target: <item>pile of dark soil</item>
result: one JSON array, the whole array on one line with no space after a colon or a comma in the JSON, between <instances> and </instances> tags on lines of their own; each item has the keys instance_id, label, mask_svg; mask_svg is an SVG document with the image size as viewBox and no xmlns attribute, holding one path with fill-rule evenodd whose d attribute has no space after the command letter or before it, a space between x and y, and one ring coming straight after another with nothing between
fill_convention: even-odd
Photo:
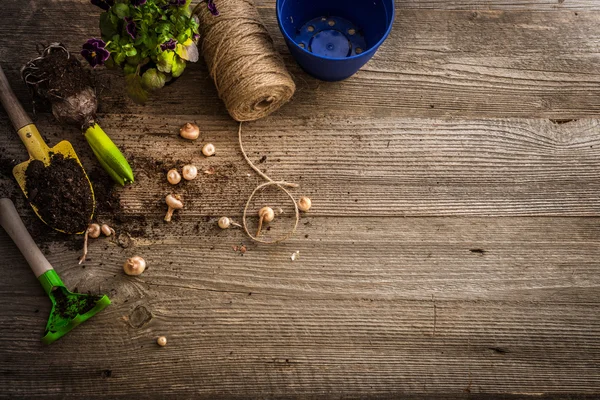
<instances>
[{"instance_id":1,"label":"pile of dark soil","mask_svg":"<svg viewBox=\"0 0 600 400\"><path fill-rule=\"evenodd\" d=\"M46 223L55 228L68 233L77 233L85 231L90 222L94 209L94 205L90 186L83 169L74 158L65 158L60 153L52 156L50 165L46 167L41 161L35 160L30 163L26 171L26 189L30 203L36 207L39 214Z\"/></svg>"},{"instance_id":2,"label":"pile of dark soil","mask_svg":"<svg viewBox=\"0 0 600 400\"><path fill-rule=\"evenodd\" d=\"M35 64L36 69L35 76L41 78L35 83L36 94L43 98L48 100L57 99L64 99L77 94L88 87L93 87L91 75L88 70L85 69L77 58L73 56L69 57L67 53L62 51L52 51L47 56L36 59Z\"/></svg>"},{"instance_id":3,"label":"pile of dark soil","mask_svg":"<svg viewBox=\"0 0 600 400\"><path fill-rule=\"evenodd\" d=\"M97 105L97 100L90 72L86 70L77 58L68 52L66 48L60 44L52 44L44 49L41 56L29 61L22 70L22 77L34 95L34 104L37 108L40 98L42 104L50 102L52 106L52 113L59 122L67 124L72 124L83 128L84 130L94 122Z\"/></svg>"}]
</instances>

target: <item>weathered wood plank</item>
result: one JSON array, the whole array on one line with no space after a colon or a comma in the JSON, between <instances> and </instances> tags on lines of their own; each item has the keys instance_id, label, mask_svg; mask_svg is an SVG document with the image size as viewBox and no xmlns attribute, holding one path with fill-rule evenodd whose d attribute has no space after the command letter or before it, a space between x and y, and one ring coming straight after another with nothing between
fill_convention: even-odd
<instances>
[{"instance_id":1,"label":"weathered wood plank","mask_svg":"<svg viewBox=\"0 0 600 400\"><path fill-rule=\"evenodd\" d=\"M278 112L280 116L308 115L417 116L458 116L571 118L596 117L600 109L600 55L599 11L534 12L530 11L467 11L401 10L389 39L372 60L355 77L340 83L325 83L312 79L299 68L291 58L279 31L271 2L269 7L261 8L261 14L274 38L278 49L283 53L290 71L295 75L299 89L293 102ZM78 49L88 36L97 35L96 18L100 10L86 3L60 2L23 9L20 1L8 0L3 9L7 21L18 19L24 21L16 30L13 24L0 24L0 36L16 38L5 43L0 51L0 60L6 67L9 78L18 79L17 69L35 53L35 43L27 39L32 31L49 41L63 41L72 49ZM108 87L102 92L101 101L104 112L221 115L225 113L203 63L192 65L178 82L160 92L161 99L140 108L124 97L123 80L120 74L97 70L99 84ZM69 24L58 27L46 21L69 19ZM26 100L28 95L22 85L17 91L21 99Z\"/></svg>"},{"instance_id":2,"label":"weathered wood plank","mask_svg":"<svg viewBox=\"0 0 600 400\"><path fill-rule=\"evenodd\" d=\"M581 11L600 10L600 4L594 0L488 0L395 0L395 4L397 12L403 12L409 9L461 10L510 10L533 11L546 11L551 10L555 11L566 10ZM273 9L275 5L275 0L254 0L255 4L260 8Z\"/></svg>"},{"instance_id":3,"label":"weathered wood plank","mask_svg":"<svg viewBox=\"0 0 600 400\"><path fill-rule=\"evenodd\" d=\"M599 119L600 79L598 72L600 5L590 1L507 0L397 1L399 15L391 38L359 75L339 84L319 83L300 71L288 54L276 26L272 0L260 0L260 10L300 88L292 103L267 120L245 125L245 142L251 158L275 177L297 181L316 204L293 239L277 247L255 246L238 230L220 231L214 220L223 213L238 218L246 197L259 181L241 159L235 142L236 125L228 118L202 63L192 65L179 81L162 91L160 100L140 108L123 97L123 81L117 74L95 70L101 88L102 124L134 162L138 182L120 193L122 211L98 216L118 228L119 240L93 240L85 269L77 264L79 240L41 230L9 176L0 176L0 190L14 197L45 252L70 288L110 294L114 305L49 348L38 343L49 307L38 284L5 233L1 232L0 330L3 340L0 361L0 382L7 397L62 397L293 398L453 398L461 396L472 398L594 398L600 391L599 245L600 241ZM0 48L0 60L25 104L29 95L18 81L18 68L33 55L35 41L63 41L73 50L93 34L100 10L83 1L23 2L4 0L0 36L8 38ZM173 189L164 183L163 170L190 160L217 172L181 187L187 207L170 226L162 223L162 197ZM37 122L50 141L72 140L89 172L97 165L81 135L70 128L59 128L44 114ZM204 140L217 144L218 157L203 159L199 146L175 138L178 125L192 119L202 126ZM26 156L5 116L0 116L0 173L7 159ZM119 269L125 257L142 254L151 266L140 278L126 278ZM266 235L277 235L291 219L288 205ZM271 191L254 204L286 204ZM161 350L153 342L160 333L169 336L169 345ZM492 117L542 117L550 120L496 119ZM244 243L248 250L243 256L231 249ZM292 263L290 255L299 249L300 259ZM436 7L447 11L412 9Z\"/></svg>"},{"instance_id":4,"label":"weathered wood plank","mask_svg":"<svg viewBox=\"0 0 600 400\"><path fill-rule=\"evenodd\" d=\"M0 325L4 343L0 366L6 394L23 393L32 396L60 391L74 393L102 392L106 396L131 395L151 388L153 394L187 396L267 396L305 397L405 393L421 394L544 393L597 393L600 386L597 361L600 354L597 338L600 332L598 259L600 255L599 218L363 218L359 224L355 218L304 218L299 236L282 246L269 247L249 245L244 257L230 247L245 241L239 230L220 231L208 220L197 230L194 223L181 222L168 229L151 227L126 250L105 239L92 241L89 261L84 268L76 264L77 254L66 245L52 244L49 257L70 287L111 294L113 305L51 347L42 347L38 340L48 308L37 283L2 231L0 235L0 252L11 271L0 283L1 296L18 300L1 309ZM142 254L149 260L149 270L138 279L123 276L119 265L127 255ZM165 349L156 348L153 340L163 333L170 339ZM288 255L299 249L301 258L293 263Z\"/></svg>"},{"instance_id":5,"label":"weathered wood plank","mask_svg":"<svg viewBox=\"0 0 600 400\"><path fill-rule=\"evenodd\" d=\"M453 10L516 10L533 11L537 10L541 11L552 10L579 10L583 11L588 10L600 11L600 4L594 0L492 0L396 0L396 9L400 11L404 9L420 9Z\"/></svg>"},{"instance_id":6,"label":"weathered wood plank","mask_svg":"<svg viewBox=\"0 0 600 400\"><path fill-rule=\"evenodd\" d=\"M377 118L286 118L279 116L244 125L245 146L254 162L274 177L300 183L302 187L294 193L309 195L314 201L313 215L392 215L434 216L439 215L600 215L600 176L600 120L585 120L557 123L547 120L461 120ZM113 115L103 117L102 125L132 159L138 182L121 192L121 207L126 215L147 215L157 218L165 212L164 196L170 192L180 192L186 200L186 206L181 215L185 218L225 215L239 216L249 194L261 180L243 161L237 145L237 125L226 117L175 116L171 117ZM215 175L201 174L197 180L173 187L166 182L165 175L168 168L194 162L203 170L214 167ZM95 163L84 140L73 130L57 128L45 118L40 120L40 128L55 142L55 136L72 139L91 170ZM198 122L202 128L201 141L191 143L176 137L180 124L190 119ZM11 134L5 121L2 130L6 155L23 160L24 151L17 137ZM256 201L271 202L292 211L284 197L275 197L276 191L271 189ZM202 144L210 141L216 145L217 156L206 159L200 152Z\"/></svg>"}]
</instances>

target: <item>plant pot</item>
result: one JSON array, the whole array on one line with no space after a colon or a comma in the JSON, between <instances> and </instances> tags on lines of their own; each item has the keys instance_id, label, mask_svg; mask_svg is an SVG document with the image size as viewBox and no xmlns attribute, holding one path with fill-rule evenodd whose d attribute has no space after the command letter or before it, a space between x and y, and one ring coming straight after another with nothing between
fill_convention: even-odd
<instances>
[{"instance_id":1,"label":"plant pot","mask_svg":"<svg viewBox=\"0 0 600 400\"><path fill-rule=\"evenodd\" d=\"M277 14L278 22L291 54L302 68L312 76L325 81L338 81L348 78L358 71L374 54L390 33L395 14L394 0L354 0L350 3L346 0L277 0Z\"/></svg>"}]
</instances>

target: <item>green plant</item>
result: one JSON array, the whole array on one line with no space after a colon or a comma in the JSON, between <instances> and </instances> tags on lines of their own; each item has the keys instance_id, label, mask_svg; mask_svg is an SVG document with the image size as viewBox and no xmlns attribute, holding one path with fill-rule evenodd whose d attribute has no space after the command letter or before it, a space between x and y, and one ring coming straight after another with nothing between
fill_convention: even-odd
<instances>
[{"instance_id":1,"label":"green plant","mask_svg":"<svg viewBox=\"0 0 600 400\"><path fill-rule=\"evenodd\" d=\"M189 6L192 0L91 0L92 3L105 10L100 16L101 39L94 38L89 40L83 45L82 56L94 67L105 64L109 67L121 68L125 75L127 90L130 97L138 103L144 103L148 97L148 92L159 89L172 79L180 76L185 69L187 61L194 62L198 60L198 49L195 42L198 38L198 21L193 18ZM207 5L214 15L219 15L212 0L208 0Z\"/></svg>"}]
</instances>

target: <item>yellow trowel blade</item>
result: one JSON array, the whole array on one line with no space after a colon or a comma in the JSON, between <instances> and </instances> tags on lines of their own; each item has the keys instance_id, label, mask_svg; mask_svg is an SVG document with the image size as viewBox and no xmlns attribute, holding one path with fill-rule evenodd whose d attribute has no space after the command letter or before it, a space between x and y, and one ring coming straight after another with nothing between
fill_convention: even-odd
<instances>
[{"instance_id":1,"label":"yellow trowel blade","mask_svg":"<svg viewBox=\"0 0 600 400\"><path fill-rule=\"evenodd\" d=\"M55 146L49 149L43 157L39 158L46 166L50 164L51 156L54 154L62 154L66 158L74 158L81 167L90 186L90 190L93 202L92 213L89 219L91 220L93 216L93 210L95 210L95 199L92 185L75 151L70 142L66 141L62 141ZM32 157L27 161L16 165L13 169L13 175L21 188L25 196L28 198L28 194L26 188L26 171L30 162L36 158ZM30 203L35 213L45 224L58 231L69 234L75 233L80 234L85 232L66 232L49 225L39 214L37 207Z\"/></svg>"}]
</instances>

